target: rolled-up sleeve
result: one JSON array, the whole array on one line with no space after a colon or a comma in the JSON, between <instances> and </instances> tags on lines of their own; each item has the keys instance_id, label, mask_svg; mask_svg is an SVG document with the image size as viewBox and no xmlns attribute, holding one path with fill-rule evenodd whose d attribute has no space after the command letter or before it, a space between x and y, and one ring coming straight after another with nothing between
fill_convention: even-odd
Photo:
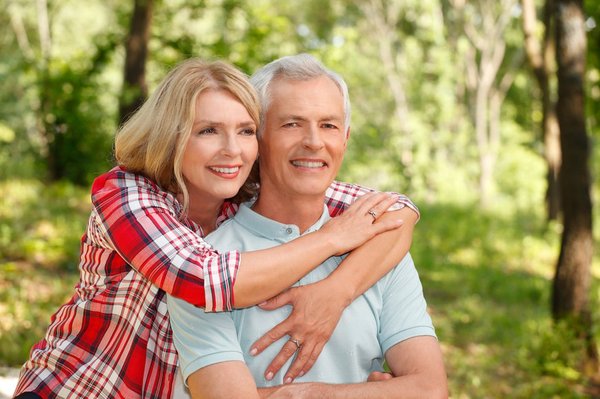
<instances>
[{"instance_id":1,"label":"rolled-up sleeve","mask_svg":"<svg viewBox=\"0 0 600 399\"><path fill-rule=\"evenodd\" d=\"M194 305L203 307L208 311L220 311L233 309L233 286L240 263L240 253L236 251L219 253L203 240L200 229L181 221L178 212L179 205L172 195L161 190L146 179L142 177L119 171L113 179L106 179L102 183L102 187L93 192L92 201L94 207L93 218L99 234L106 238L106 244L116 251L125 261L159 288L174 296Z\"/></svg>"}]
</instances>

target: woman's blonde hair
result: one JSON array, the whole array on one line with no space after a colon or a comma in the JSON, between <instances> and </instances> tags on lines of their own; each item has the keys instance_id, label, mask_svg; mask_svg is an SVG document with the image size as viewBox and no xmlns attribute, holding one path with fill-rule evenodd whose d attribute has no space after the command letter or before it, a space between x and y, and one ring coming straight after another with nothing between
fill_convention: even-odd
<instances>
[{"instance_id":1,"label":"woman's blonde hair","mask_svg":"<svg viewBox=\"0 0 600 399\"><path fill-rule=\"evenodd\" d=\"M115 140L115 157L118 165L131 172L141 174L151 179L163 189L183 197L184 213L189 207L189 195L184 182L182 171L182 158L195 120L196 100L199 94L208 89L226 90L242 103L258 128L260 120L260 104L255 90L248 80L246 75L234 67L222 61L207 62L193 57L173 68L146 101L117 132ZM232 200L238 202L249 199L255 195L258 188L258 176L253 172L248 180Z\"/></svg>"}]
</instances>

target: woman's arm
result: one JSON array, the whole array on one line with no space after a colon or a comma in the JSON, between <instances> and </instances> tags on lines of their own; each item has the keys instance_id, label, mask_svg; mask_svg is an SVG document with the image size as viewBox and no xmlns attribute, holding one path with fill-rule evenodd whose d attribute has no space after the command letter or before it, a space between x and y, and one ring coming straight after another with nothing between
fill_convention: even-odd
<instances>
[{"instance_id":1,"label":"woman's arm","mask_svg":"<svg viewBox=\"0 0 600 399\"><path fill-rule=\"evenodd\" d=\"M319 232L326 231L333 226L338 218L354 209L353 215L364 215L373 207L379 216L374 226L380 225L385 233L379 234L352 251L340 268L332 274L333 282L328 284L334 290L329 292L329 296L335 295L337 302L344 304L331 328L330 335L337 322L342 310L395 266L407 254L411 244L414 225L419 220L419 211L412 201L406 196L390 192L394 199L376 206L364 205L360 207L351 207L355 204L358 205L376 192L363 186L334 181L327 190L326 201L330 215L335 218L324 226ZM323 252L319 247L323 245L329 246L334 244L312 240L302 241L305 237L294 240L293 245L287 244L264 251L244 254L244 259L249 259L252 267L240 269L234 288L236 293L235 306L239 308L253 305L259 303L283 291L292 285L287 283L292 276L292 284L314 268L313 262L320 258L319 264L326 259L320 256ZM291 270L278 268L280 256L290 260L286 264ZM396 222L401 219L404 227L397 229L389 229L388 225ZM343 235L334 236L336 242L344 242ZM277 369L292 355L280 358L281 364ZM401 209L396 212L385 212L389 209ZM272 296L263 296L268 292L275 292ZM265 273L274 273L279 274L267 277ZM370 234L368 227L363 233ZM326 309L323 309L322 315L326 315ZM242 283L240 279L241 274L244 278ZM348 251L342 250L338 254Z\"/></svg>"},{"instance_id":2,"label":"woman's arm","mask_svg":"<svg viewBox=\"0 0 600 399\"><path fill-rule=\"evenodd\" d=\"M94 226L88 233L88 238L96 244L106 246L116 251L122 259L164 291L197 306L204 306L209 312L232 309L234 295L238 308L259 303L281 292L330 256L348 251L379 233L400 226L397 221L371 225L372 217L366 212L371 208L384 209L396 200L392 197L381 195L366 196L340 218L334 218L328 228L273 249L242 254L237 251L218 253L212 249L192 227L181 222L176 211L177 204L172 195L161 190L145 178L117 170L95 182L93 190ZM241 262L245 266L237 273Z\"/></svg>"},{"instance_id":3,"label":"woman's arm","mask_svg":"<svg viewBox=\"0 0 600 399\"><path fill-rule=\"evenodd\" d=\"M288 243L264 250L242 253L242 263L234 285L235 307L240 308L254 305L264 301L285 290L329 257L335 255L341 255L357 247L381 234L390 230L395 231L403 222L397 215L386 217L378 223L373 224L373 217L367 212L372 208L381 214L397 200L393 197L379 193L373 193L360 198L340 216L332 219L318 231L304 235Z\"/></svg>"}]
</instances>

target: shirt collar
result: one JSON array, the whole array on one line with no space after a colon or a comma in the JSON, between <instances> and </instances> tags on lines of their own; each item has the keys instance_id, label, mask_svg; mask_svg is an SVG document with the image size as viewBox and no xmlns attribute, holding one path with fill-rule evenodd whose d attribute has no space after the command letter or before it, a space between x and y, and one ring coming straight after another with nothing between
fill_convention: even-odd
<instances>
[{"instance_id":1,"label":"shirt collar","mask_svg":"<svg viewBox=\"0 0 600 399\"><path fill-rule=\"evenodd\" d=\"M287 242L300 236L300 232L298 226L291 224L284 224L268 218L256 212L251 208L254 202L247 202L241 204L234 218L236 222L260 236L280 242ZM304 234L315 231L321 228L330 218L327 206L323 204L323 211L319 219L313 225L308 228Z\"/></svg>"}]
</instances>

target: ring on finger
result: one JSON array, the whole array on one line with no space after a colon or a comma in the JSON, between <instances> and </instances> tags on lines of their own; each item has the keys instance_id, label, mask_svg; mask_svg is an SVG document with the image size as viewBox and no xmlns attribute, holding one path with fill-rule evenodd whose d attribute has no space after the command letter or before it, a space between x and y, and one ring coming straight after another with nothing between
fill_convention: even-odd
<instances>
[{"instance_id":1,"label":"ring on finger","mask_svg":"<svg viewBox=\"0 0 600 399\"><path fill-rule=\"evenodd\" d=\"M377 214L375 210L373 209L369 209L367 213L373 217L374 221L377 219Z\"/></svg>"},{"instance_id":2,"label":"ring on finger","mask_svg":"<svg viewBox=\"0 0 600 399\"><path fill-rule=\"evenodd\" d=\"M298 350L300 349L302 345L300 340L292 338L291 337L289 341L295 344L296 346L296 350Z\"/></svg>"}]
</instances>

